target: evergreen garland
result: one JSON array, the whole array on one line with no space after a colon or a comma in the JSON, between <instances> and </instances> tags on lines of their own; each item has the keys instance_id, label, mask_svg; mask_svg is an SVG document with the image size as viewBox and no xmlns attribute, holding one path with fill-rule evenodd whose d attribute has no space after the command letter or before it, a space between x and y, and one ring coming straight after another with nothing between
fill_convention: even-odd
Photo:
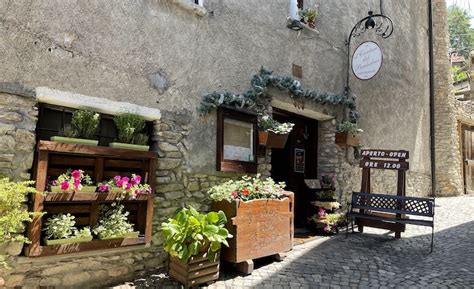
<instances>
[{"instance_id":1,"label":"evergreen garland","mask_svg":"<svg viewBox=\"0 0 474 289\"><path fill-rule=\"evenodd\" d=\"M253 76L251 82L252 89L244 93L235 94L227 91L221 92L214 92L204 95L198 110L201 115L205 115L221 105L225 105L237 108L260 112L266 111L271 102L271 98L267 93L267 88L269 85L277 88L281 90L287 90L294 101L296 107L304 108L304 101L307 100L324 105L341 105L349 109L349 117L352 122L356 122L359 117L356 107L356 103L353 96L338 95L325 93L319 93L315 91L305 90L302 88L300 82L290 77L282 77L274 76L272 71L262 67L259 73Z\"/></svg>"}]
</instances>

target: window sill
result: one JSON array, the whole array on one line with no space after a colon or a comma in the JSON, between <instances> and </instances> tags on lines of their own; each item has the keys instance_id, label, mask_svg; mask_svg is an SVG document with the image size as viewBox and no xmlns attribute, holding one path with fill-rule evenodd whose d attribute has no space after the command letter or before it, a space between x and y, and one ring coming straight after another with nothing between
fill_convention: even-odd
<instances>
[{"instance_id":1,"label":"window sill","mask_svg":"<svg viewBox=\"0 0 474 289\"><path fill-rule=\"evenodd\" d=\"M190 2L188 1L190 0L172 0L173 3L179 6L184 9L189 11L199 16L205 16L207 12L206 8L203 7Z\"/></svg>"},{"instance_id":2,"label":"window sill","mask_svg":"<svg viewBox=\"0 0 474 289\"><path fill-rule=\"evenodd\" d=\"M297 20L294 20L288 19L287 23L287 27L293 30L300 32L301 30L311 32L317 34L319 34L319 31L313 28L312 28L308 25ZM300 29L295 29L295 28L299 28Z\"/></svg>"}]
</instances>

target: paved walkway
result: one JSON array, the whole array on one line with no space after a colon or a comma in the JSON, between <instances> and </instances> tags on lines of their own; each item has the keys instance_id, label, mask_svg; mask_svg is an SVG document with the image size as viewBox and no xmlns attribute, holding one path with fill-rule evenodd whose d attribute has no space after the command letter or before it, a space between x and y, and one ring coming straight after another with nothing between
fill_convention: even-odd
<instances>
[{"instance_id":1,"label":"paved walkway","mask_svg":"<svg viewBox=\"0 0 474 289\"><path fill-rule=\"evenodd\" d=\"M435 243L434 253L429 254L431 228L407 226L407 232L402 235L402 239L396 240L385 231L367 228L365 234L353 233L346 239L343 234L335 237L318 239L295 247L284 261L278 262L262 259L251 276L241 276L230 273L223 273L220 280L207 288L376 288L474 288L474 197L459 197L457 198L441 198L436 200ZM135 281L136 288L180 288L177 284L168 279L163 273ZM119 286L125 288L130 286Z\"/></svg>"}]
</instances>

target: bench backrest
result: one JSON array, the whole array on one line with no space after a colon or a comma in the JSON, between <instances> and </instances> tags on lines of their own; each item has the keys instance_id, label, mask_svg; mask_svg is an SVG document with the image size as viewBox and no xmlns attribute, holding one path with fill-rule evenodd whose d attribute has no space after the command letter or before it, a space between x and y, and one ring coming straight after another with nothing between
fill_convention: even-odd
<instances>
[{"instance_id":1,"label":"bench backrest","mask_svg":"<svg viewBox=\"0 0 474 289\"><path fill-rule=\"evenodd\" d=\"M411 197L369 193L353 192L351 205L353 209L359 209L376 211L399 214L424 216L429 217L434 217L434 199L430 198L425 198Z\"/></svg>"}]
</instances>

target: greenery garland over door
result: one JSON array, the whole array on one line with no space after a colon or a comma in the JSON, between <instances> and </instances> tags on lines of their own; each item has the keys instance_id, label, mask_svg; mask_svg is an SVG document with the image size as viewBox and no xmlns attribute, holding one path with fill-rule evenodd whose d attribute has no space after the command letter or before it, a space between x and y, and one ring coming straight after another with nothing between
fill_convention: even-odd
<instances>
[{"instance_id":1,"label":"greenery garland over door","mask_svg":"<svg viewBox=\"0 0 474 289\"><path fill-rule=\"evenodd\" d=\"M216 91L203 96L198 110L201 115L206 115L221 105L225 105L237 108L250 110L259 113L265 112L271 104L271 97L267 93L268 86L276 87L281 90L285 90L289 92L290 96L294 101L295 106L299 108L304 108L304 101L310 101L323 105L329 105L342 106L348 109L350 122L356 123L359 116L356 107L356 102L354 97L350 95L340 95L325 93L319 93L315 91L305 90L301 86L300 82L290 77L283 77L275 76L271 70L261 67L259 73L253 76L251 82L251 89L244 93L232 93L227 91L221 92Z\"/></svg>"}]
</instances>

